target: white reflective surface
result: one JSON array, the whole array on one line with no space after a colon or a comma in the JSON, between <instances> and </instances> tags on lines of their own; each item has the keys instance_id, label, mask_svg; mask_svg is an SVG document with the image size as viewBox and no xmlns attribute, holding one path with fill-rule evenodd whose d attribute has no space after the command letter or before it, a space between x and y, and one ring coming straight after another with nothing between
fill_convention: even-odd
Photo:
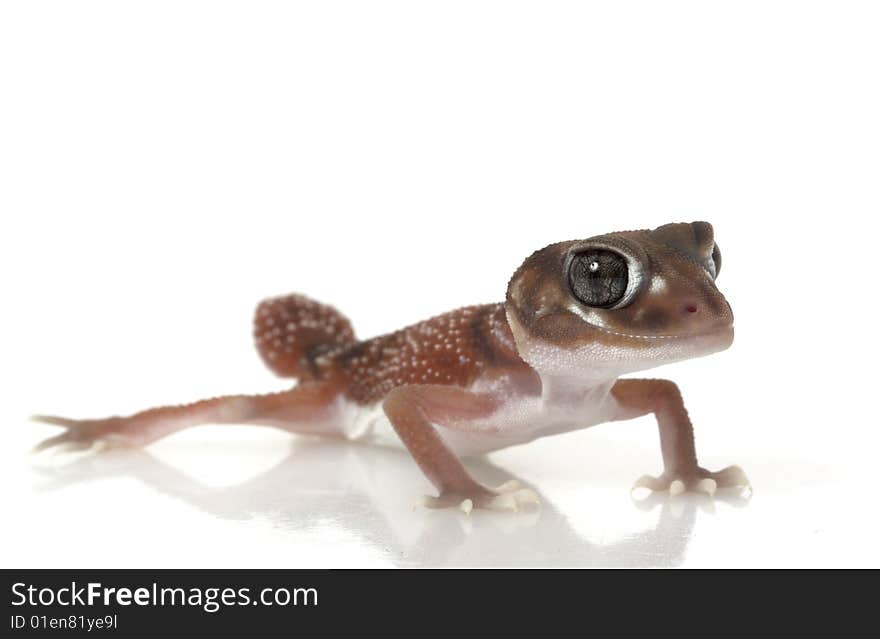
<instances>
[{"instance_id":1,"label":"white reflective surface","mask_svg":"<svg viewBox=\"0 0 880 639\"><path fill-rule=\"evenodd\" d=\"M3 566L252 566L277 567L426 566L617 566L878 565L877 551L870 539L872 507L855 497L843 482L827 483L827 469L789 459L757 458L743 461L757 487L750 501L737 495L656 497L638 503L630 499L627 489L639 462L650 463L652 452L624 432L616 442L612 429L565 435L496 454L468 464L475 475L494 485L514 476L535 486L542 496L541 508L519 513L433 511L412 507L418 496L431 490L407 455L400 450L291 437L258 429L209 427L182 434L144 451L118 451L21 459L3 497L11 516L4 527ZM654 427L647 419L635 429Z\"/></svg>"}]
</instances>

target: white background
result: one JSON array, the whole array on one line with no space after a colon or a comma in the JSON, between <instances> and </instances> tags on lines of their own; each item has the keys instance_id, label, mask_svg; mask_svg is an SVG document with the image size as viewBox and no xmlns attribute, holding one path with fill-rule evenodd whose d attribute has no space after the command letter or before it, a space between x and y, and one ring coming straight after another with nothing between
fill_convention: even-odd
<instances>
[{"instance_id":1,"label":"white background","mask_svg":"<svg viewBox=\"0 0 880 639\"><path fill-rule=\"evenodd\" d=\"M880 566L876 543L878 424L875 408L878 316L876 247L880 204L880 18L874 2L797 2L188 2L4 2L0 11L0 191L2 283L2 521L2 566L335 566L500 565ZM712 221L725 259L719 283L737 314L737 338L730 351L651 372L679 381L694 421L701 461L712 468L738 462L750 475L756 491L748 504L687 498L639 509L628 496L634 478L661 470L656 428L651 418L602 426L500 452L471 466L477 477L495 483L512 475L536 487L545 502L540 512L523 514L431 512L410 507L430 486L404 452L300 439L252 427L208 426L181 433L138 453L29 456L29 447L56 430L25 421L34 412L98 417L225 393L270 391L286 385L262 368L250 338L251 312L261 297L298 290L339 306L365 338L461 305L502 300L508 277L527 254L553 241L695 219Z\"/></svg>"}]
</instances>

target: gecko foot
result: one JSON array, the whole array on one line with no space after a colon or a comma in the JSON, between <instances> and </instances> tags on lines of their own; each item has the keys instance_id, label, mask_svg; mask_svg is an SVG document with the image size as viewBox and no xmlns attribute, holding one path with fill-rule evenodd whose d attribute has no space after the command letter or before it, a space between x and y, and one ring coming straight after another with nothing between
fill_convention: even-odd
<instances>
[{"instance_id":1,"label":"gecko foot","mask_svg":"<svg viewBox=\"0 0 880 639\"><path fill-rule=\"evenodd\" d=\"M751 485L744 471L738 466L733 465L716 472L709 471L700 467L689 473L676 473L666 472L658 477L646 475L637 480L632 489L634 493L640 489L645 489L656 492L667 491L673 496L680 494L686 491L704 493L710 496L714 495L717 489L733 487L745 488L751 493Z\"/></svg>"},{"instance_id":2,"label":"gecko foot","mask_svg":"<svg viewBox=\"0 0 880 639\"><path fill-rule=\"evenodd\" d=\"M121 418L112 418L93 420L78 420L55 416L41 415L34 415L29 419L36 422L49 424L64 427L65 431L60 434L47 438L40 442L32 450L36 453L52 448L63 448L70 451L87 450L97 445L107 448L114 448L140 445L134 438L119 428L125 419Z\"/></svg>"},{"instance_id":3,"label":"gecko foot","mask_svg":"<svg viewBox=\"0 0 880 639\"><path fill-rule=\"evenodd\" d=\"M473 490L465 492L453 491L444 492L439 497L425 496L421 501L419 505L432 509L449 508L457 508L468 515L475 508L499 511L516 511L532 505L536 506L540 505L540 499L536 492L530 489L521 487L520 483L515 480L510 480L493 489L476 484Z\"/></svg>"}]
</instances>

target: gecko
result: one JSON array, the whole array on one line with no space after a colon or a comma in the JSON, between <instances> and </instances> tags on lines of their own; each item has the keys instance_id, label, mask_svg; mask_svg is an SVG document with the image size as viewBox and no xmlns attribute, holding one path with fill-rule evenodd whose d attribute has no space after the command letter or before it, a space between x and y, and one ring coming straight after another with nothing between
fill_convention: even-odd
<instances>
[{"instance_id":1,"label":"gecko","mask_svg":"<svg viewBox=\"0 0 880 639\"><path fill-rule=\"evenodd\" d=\"M463 307L382 336L359 341L348 319L332 307L298 294L265 299L256 308L253 333L259 355L274 374L297 381L289 390L259 395L229 395L182 405L153 408L129 416L79 420L45 415L33 419L65 428L63 432L39 443L37 451L53 447L144 446L177 431L203 423L266 425L296 433L402 445L438 492L421 503L432 508L515 510L538 501L537 493L513 480L492 488L471 477L461 459L599 424L654 414L659 428L663 474L639 478L633 487L676 494L689 490L713 494L720 487L750 487L745 473L736 465L714 473L698 465L692 424L676 383L665 379L640 379L621 376L729 348L734 338L732 309L716 285L722 257L709 222L669 223L653 229L616 232L552 244L530 255L510 277L504 302Z\"/></svg>"}]
</instances>

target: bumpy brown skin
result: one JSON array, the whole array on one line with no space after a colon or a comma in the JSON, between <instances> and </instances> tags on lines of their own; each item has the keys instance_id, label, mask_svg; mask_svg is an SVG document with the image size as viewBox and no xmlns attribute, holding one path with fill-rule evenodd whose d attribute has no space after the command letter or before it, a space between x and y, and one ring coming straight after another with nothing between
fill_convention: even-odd
<instances>
[{"instance_id":1,"label":"bumpy brown skin","mask_svg":"<svg viewBox=\"0 0 880 639\"><path fill-rule=\"evenodd\" d=\"M435 430L434 424L461 429L471 419L488 416L498 409L503 397L471 391L474 381L505 377L519 397L542 394L542 374L527 363L526 350L543 342L573 353L585 344L646 349L652 337L671 338L715 330L733 322L729 307L712 282L718 265L711 226L705 223L667 225L651 231L630 231L552 245L530 256L510 280L506 303L461 308L384 336L358 342L348 320L333 308L296 294L263 301L256 310L254 326L255 343L263 360L278 375L300 380L293 390L268 395L220 397L183 406L156 408L127 417L86 420L41 416L36 419L65 427L67 431L40 444L39 449L60 444L86 447L99 440L113 444L144 445L183 428L204 422L265 424L300 433L339 435L332 408L340 397L362 406L381 402L386 415L410 453L441 494L435 505L468 504L468 508L497 504L499 493L474 481ZM621 380L611 390L623 413L621 419L654 412L659 422L665 471L660 478L642 478L640 485L663 490L676 480L689 489L708 479L719 485L746 483L738 468L711 474L697 465L692 427L675 384L664 380ZM596 244L625 252L645 266L645 272L662 277L668 292L661 296L644 294L622 309L591 309L605 328L590 323L572 309L573 296L566 282L566 259L581 246Z\"/></svg>"},{"instance_id":2,"label":"bumpy brown skin","mask_svg":"<svg viewBox=\"0 0 880 639\"><path fill-rule=\"evenodd\" d=\"M255 337L259 351L267 365L279 375L297 377L303 382L337 380L345 397L360 405L370 405L383 399L395 388L408 385L431 385L468 387L480 376L494 369L515 370L524 375L535 374L518 355L502 304L492 304L464 307L432 318L389 334L362 341L356 340L347 320L335 310L299 295L264 300L258 307L255 322Z\"/></svg>"}]
</instances>

